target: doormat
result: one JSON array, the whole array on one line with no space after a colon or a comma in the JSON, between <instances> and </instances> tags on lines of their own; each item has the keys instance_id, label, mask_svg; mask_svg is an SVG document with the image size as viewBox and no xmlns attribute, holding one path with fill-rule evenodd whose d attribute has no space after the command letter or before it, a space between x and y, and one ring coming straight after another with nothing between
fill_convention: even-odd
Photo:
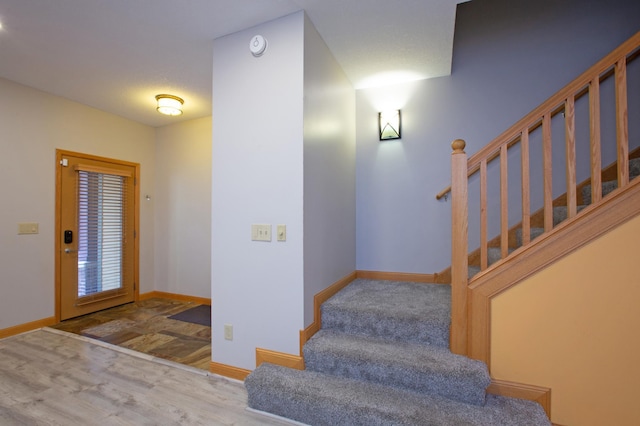
<instances>
[{"instance_id":1,"label":"doormat","mask_svg":"<svg viewBox=\"0 0 640 426\"><path fill-rule=\"evenodd\" d=\"M205 326L211 327L211 306L207 305L199 305L169 317L167 318L186 322L193 323Z\"/></svg>"}]
</instances>

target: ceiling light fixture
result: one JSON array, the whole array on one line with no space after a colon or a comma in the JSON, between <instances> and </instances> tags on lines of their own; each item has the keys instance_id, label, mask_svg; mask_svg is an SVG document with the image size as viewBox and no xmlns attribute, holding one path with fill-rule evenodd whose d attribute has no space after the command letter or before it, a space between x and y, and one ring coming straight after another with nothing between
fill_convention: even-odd
<instances>
[{"instance_id":1,"label":"ceiling light fixture","mask_svg":"<svg viewBox=\"0 0 640 426\"><path fill-rule=\"evenodd\" d=\"M165 94L160 94L155 97L157 101L157 111L163 114L173 116L177 116L183 114L182 107L184 100L181 98L173 95Z\"/></svg>"}]
</instances>

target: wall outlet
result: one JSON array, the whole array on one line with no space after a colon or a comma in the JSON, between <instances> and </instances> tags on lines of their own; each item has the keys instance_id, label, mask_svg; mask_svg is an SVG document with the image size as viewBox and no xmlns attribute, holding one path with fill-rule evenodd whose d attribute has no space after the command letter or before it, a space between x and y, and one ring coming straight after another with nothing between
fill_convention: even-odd
<instances>
[{"instance_id":1,"label":"wall outlet","mask_svg":"<svg viewBox=\"0 0 640 426\"><path fill-rule=\"evenodd\" d=\"M224 327L224 336L225 340L233 341L233 326L230 324L225 324Z\"/></svg>"}]
</instances>

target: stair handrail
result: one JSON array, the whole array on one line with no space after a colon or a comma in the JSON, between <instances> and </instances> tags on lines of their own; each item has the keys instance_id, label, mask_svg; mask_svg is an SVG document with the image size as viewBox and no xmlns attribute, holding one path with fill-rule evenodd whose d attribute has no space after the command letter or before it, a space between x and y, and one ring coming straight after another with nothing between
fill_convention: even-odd
<instances>
[{"instance_id":1,"label":"stair handrail","mask_svg":"<svg viewBox=\"0 0 640 426\"><path fill-rule=\"evenodd\" d=\"M594 74L601 74L617 62L617 58L626 57L640 46L640 32L638 32L578 77L545 101L520 120L490 142L469 158L467 166L469 178L480 170L480 162L482 158L488 157L493 154L489 161L498 156L498 152L501 145L508 141L512 144L517 142L517 137L524 128L535 124L536 120L543 116L546 111L551 111L553 117L563 109L551 108L550 105L557 106L569 97L569 93L577 91L575 100L586 94L588 90L575 90L583 88L592 82ZM439 200L451 192L451 184L436 194L435 198ZM605 73L600 80L608 77L610 73ZM538 125L528 130L535 130Z\"/></svg>"},{"instance_id":2,"label":"stair handrail","mask_svg":"<svg viewBox=\"0 0 640 426\"><path fill-rule=\"evenodd\" d=\"M629 184L628 153L629 155L626 64L640 55L640 31L630 38L469 158L464 151L465 141L455 140L452 144L453 151L451 159L451 186L436 194L437 200L451 193L452 203L452 251L451 280L452 292L451 349L454 353L467 355L469 350L468 297L468 178L480 171L480 259L481 269L487 269L487 207L486 180L487 164L496 159L500 160L500 243L502 260L508 256L508 207L507 150L518 142L521 146L522 200L522 217L523 245L530 244L529 134L542 126L544 217L544 233L553 229L553 213L551 143L551 117L564 112L565 122L567 205L567 217L571 220L577 213L575 134L575 101L588 93L591 161L591 194L593 203L599 202L602 196L601 189L600 100L600 81L613 75L615 79L616 134L618 175L618 186L623 187Z\"/></svg>"}]
</instances>

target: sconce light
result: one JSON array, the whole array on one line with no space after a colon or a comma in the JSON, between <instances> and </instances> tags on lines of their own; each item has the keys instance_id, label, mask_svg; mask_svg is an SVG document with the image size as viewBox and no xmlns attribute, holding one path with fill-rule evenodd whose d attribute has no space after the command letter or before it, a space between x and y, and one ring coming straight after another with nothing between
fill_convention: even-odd
<instances>
[{"instance_id":1,"label":"sconce light","mask_svg":"<svg viewBox=\"0 0 640 426\"><path fill-rule=\"evenodd\" d=\"M397 139L401 138L401 110L392 110L392 111L379 112L379 135L380 141Z\"/></svg>"},{"instance_id":2,"label":"sconce light","mask_svg":"<svg viewBox=\"0 0 640 426\"><path fill-rule=\"evenodd\" d=\"M164 94L160 94L155 97L157 101L157 111L163 114L173 116L177 116L182 114L182 106L184 102L183 99L173 95Z\"/></svg>"}]
</instances>

